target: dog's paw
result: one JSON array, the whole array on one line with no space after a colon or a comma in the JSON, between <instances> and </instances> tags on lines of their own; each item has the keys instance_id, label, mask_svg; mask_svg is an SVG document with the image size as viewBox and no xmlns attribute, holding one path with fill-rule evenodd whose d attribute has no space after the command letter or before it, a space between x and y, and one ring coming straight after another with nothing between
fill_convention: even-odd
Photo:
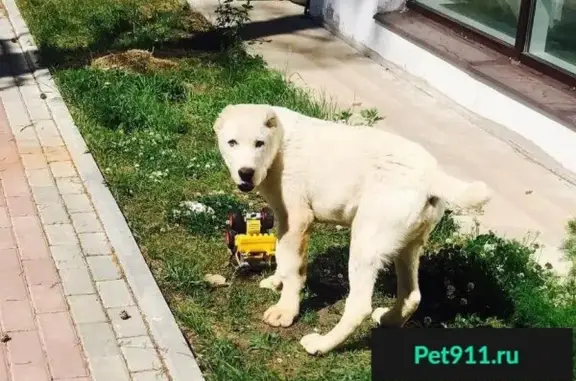
<instances>
[{"instance_id":1,"label":"dog's paw","mask_svg":"<svg viewBox=\"0 0 576 381\"><path fill-rule=\"evenodd\" d=\"M372 314L371 317L374 323L380 325L382 321L384 316L390 311L390 308L385 307L381 307L375 309Z\"/></svg>"},{"instance_id":2,"label":"dog's paw","mask_svg":"<svg viewBox=\"0 0 576 381\"><path fill-rule=\"evenodd\" d=\"M391 308L384 307L375 309L372 314L372 320L377 324L382 327L391 327L389 328L398 327L402 327L405 322L409 316L403 317L400 310Z\"/></svg>"},{"instance_id":3,"label":"dog's paw","mask_svg":"<svg viewBox=\"0 0 576 381\"><path fill-rule=\"evenodd\" d=\"M259 283L259 287L262 288L270 289L276 291L280 290L282 283L280 279L275 275L273 275L264 279Z\"/></svg>"},{"instance_id":4,"label":"dog's paw","mask_svg":"<svg viewBox=\"0 0 576 381\"><path fill-rule=\"evenodd\" d=\"M308 354L313 355L319 355L327 353L331 350L331 346L326 337L316 333L312 333L314 334L309 334L305 336L301 339L300 343L304 348Z\"/></svg>"},{"instance_id":5,"label":"dog's paw","mask_svg":"<svg viewBox=\"0 0 576 381\"><path fill-rule=\"evenodd\" d=\"M269 325L276 327L287 327L291 326L298 312L281 306L277 304L277 305L272 306L266 310L263 317L263 321Z\"/></svg>"}]
</instances>

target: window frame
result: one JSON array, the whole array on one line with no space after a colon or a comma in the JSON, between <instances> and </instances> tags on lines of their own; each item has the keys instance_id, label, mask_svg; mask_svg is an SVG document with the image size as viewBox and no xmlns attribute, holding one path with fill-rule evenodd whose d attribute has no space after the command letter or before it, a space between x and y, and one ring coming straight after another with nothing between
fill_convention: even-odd
<instances>
[{"instance_id":1,"label":"window frame","mask_svg":"<svg viewBox=\"0 0 576 381\"><path fill-rule=\"evenodd\" d=\"M411 10L421 14L464 35L467 38L491 48L527 66L566 84L576 87L576 74L537 57L529 53L530 40L532 32L532 28L536 3L537 0L521 0L521 2L517 24L517 32L515 38L515 45L511 45L484 32L463 23L433 9L413 0L407 0L406 6Z\"/></svg>"}]
</instances>

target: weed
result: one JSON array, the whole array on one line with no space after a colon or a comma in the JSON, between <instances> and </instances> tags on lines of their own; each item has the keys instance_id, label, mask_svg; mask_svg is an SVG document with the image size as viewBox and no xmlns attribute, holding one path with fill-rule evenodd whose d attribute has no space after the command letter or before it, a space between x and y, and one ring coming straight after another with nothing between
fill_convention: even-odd
<instances>
[{"instance_id":1,"label":"weed","mask_svg":"<svg viewBox=\"0 0 576 381\"><path fill-rule=\"evenodd\" d=\"M216 21L216 25L224 37L222 42L224 49L237 48L241 43L241 38L240 33L242 28L250 19L249 13L253 8L249 0L245 2L238 7L232 5L234 0L219 0L219 4L215 11L217 16Z\"/></svg>"},{"instance_id":2,"label":"weed","mask_svg":"<svg viewBox=\"0 0 576 381\"><path fill-rule=\"evenodd\" d=\"M342 110L336 114L334 119L338 121L341 121L347 124L352 116L353 116L353 112L349 109L344 109L346 110Z\"/></svg>"},{"instance_id":3,"label":"weed","mask_svg":"<svg viewBox=\"0 0 576 381\"><path fill-rule=\"evenodd\" d=\"M384 118L380 116L377 109L373 108L369 109L365 109L361 110L361 115L364 119L366 123L368 126L372 126L378 122L379 120L383 120Z\"/></svg>"},{"instance_id":4,"label":"weed","mask_svg":"<svg viewBox=\"0 0 576 381\"><path fill-rule=\"evenodd\" d=\"M338 112L334 115L333 120L337 121L342 122L349 125L358 125L373 126L380 120L385 119L380 116L377 109L373 108L360 110L360 115L356 115L353 108L352 109L348 108L350 109L345 109Z\"/></svg>"}]
</instances>

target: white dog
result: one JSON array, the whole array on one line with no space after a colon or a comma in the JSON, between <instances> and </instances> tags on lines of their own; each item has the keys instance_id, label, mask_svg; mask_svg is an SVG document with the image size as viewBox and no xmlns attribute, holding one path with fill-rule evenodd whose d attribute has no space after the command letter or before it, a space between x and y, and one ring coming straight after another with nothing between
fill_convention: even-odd
<instances>
[{"instance_id":1,"label":"white dog","mask_svg":"<svg viewBox=\"0 0 576 381\"><path fill-rule=\"evenodd\" d=\"M421 299L417 277L420 252L429 234L443 215L446 204L463 209L479 208L490 200L490 189L482 182L466 183L448 175L440 169L435 158L419 145L399 136L370 127L355 127L308 117L285 108L255 104L238 104L225 107L214 124L220 152L238 188L245 192L258 189L275 213L278 234L277 267L275 274L263 280L259 286L282 291L278 303L267 309L262 319L269 325L289 327L299 313L300 293L306 281L306 255L309 230L314 219L351 227L351 244L349 262L349 277L350 289L341 321L326 335L312 334L302 337L301 344L309 354L326 353L342 343L370 315L379 324L402 326L416 310ZM398 281L397 299L393 307L372 309L373 288L379 269L394 260Z\"/></svg>"}]
</instances>

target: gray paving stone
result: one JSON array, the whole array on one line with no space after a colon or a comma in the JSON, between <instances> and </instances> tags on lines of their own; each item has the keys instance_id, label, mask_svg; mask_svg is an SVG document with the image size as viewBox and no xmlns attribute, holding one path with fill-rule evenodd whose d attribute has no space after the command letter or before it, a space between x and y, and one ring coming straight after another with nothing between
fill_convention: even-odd
<instances>
[{"instance_id":1,"label":"gray paving stone","mask_svg":"<svg viewBox=\"0 0 576 381\"><path fill-rule=\"evenodd\" d=\"M69 224L70 220L66 211L62 203L58 202L57 203L41 204L37 205L42 222L46 225L55 224Z\"/></svg>"},{"instance_id":2,"label":"gray paving stone","mask_svg":"<svg viewBox=\"0 0 576 381\"><path fill-rule=\"evenodd\" d=\"M83 212L79 213L72 213L71 217L74 227L78 233L91 233L102 232L103 230L97 217L95 212Z\"/></svg>"},{"instance_id":3,"label":"gray paving stone","mask_svg":"<svg viewBox=\"0 0 576 381\"><path fill-rule=\"evenodd\" d=\"M84 267L86 269L87 265L82 255L80 247L77 243L73 245L69 245L51 246L50 249L57 268L60 270L64 269L79 268Z\"/></svg>"},{"instance_id":4,"label":"gray paving stone","mask_svg":"<svg viewBox=\"0 0 576 381\"><path fill-rule=\"evenodd\" d=\"M32 192L35 200L37 204L44 204L57 203L61 201L60 195L57 188L53 185L49 186L31 186Z\"/></svg>"},{"instance_id":5,"label":"gray paving stone","mask_svg":"<svg viewBox=\"0 0 576 381\"><path fill-rule=\"evenodd\" d=\"M120 346L126 360L130 372L134 372L157 369L161 369L161 363L155 348L151 340L148 336L137 337L129 338L120 340Z\"/></svg>"},{"instance_id":6,"label":"gray paving stone","mask_svg":"<svg viewBox=\"0 0 576 381\"><path fill-rule=\"evenodd\" d=\"M65 204L69 212L71 213L88 212L93 211L93 208L88 197L84 194L64 194L62 195Z\"/></svg>"},{"instance_id":7,"label":"gray paving stone","mask_svg":"<svg viewBox=\"0 0 576 381\"><path fill-rule=\"evenodd\" d=\"M92 323L90 324L80 324L77 326L79 335L86 353L89 359L120 355L120 353L117 342L110 324L108 323Z\"/></svg>"},{"instance_id":8,"label":"gray paving stone","mask_svg":"<svg viewBox=\"0 0 576 381\"><path fill-rule=\"evenodd\" d=\"M96 282L96 286L103 302L105 308L123 307L128 306L134 305L133 301L128 288L124 280L119 280L100 282Z\"/></svg>"},{"instance_id":9,"label":"gray paving stone","mask_svg":"<svg viewBox=\"0 0 576 381\"><path fill-rule=\"evenodd\" d=\"M119 339L138 336L144 336L148 334L147 330L140 312L136 306L131 306L127 307L107 308L108 315L115 331L116 335ZM124 320L121 317L122 311L126 311L131 318Z\"/></svg>"},{"instance_id":10,"label":"gray paving stone","mask_svg":"<svg viewBox=\"0 0 576 381\"><path fill-rule=\"evenodd\" d=\"M110 256L92 256L87 258L88 264L93 276L94 281L107 281L116 280L121 278L121 274L119 269L113 256L109 255Z\"/></svg>"},{"instance_id":11,"label":"gray paving stone","mask_svg":"<svg viewBox=\"0 0 576 381\"><path fill-rule=\"evenodd\" d=\"M91 294L89 295L72 295L68 296L68 299L75 324L96 323L108 322L100 301L96 294Z\"/></svg>"},{"instance_id":12,"label":"gray paving stone","mask_svg":"<svg viewBox=\"0 0 576 381\"><path fill-rule=\"evenodd\" d=\"M74 177L56 178L56 182L59 190L61 194L80 194L84 193L84 189L81 181L79 177L76 176Z\"/></svg>"},{"instance_id":13,"label":"gray paving stone","mask_svg":"<svg viewBox=\"0 0 576 381\"><path fill-rule=\"evenodd\" d=\"M27 175L28 179L30 185L34 187L43 187L50 186L54 185L54 181L50 172L48 168L44 169L38 169L26 170Z\"/></svg>"},{"instance_id":14,"label":"gray paving stone","mask_svg":"<svg viewBox=\"0 0 576 381\"><path fill-rule=\"evenodd\" d=\"M60 274L65 295L71 295L94 294L96 291L90 277L89 272L87 268L68 268L60 270Z\"/></svg>"},{"instance_id":15,"label":"gray paving stone","mask_svg":"<svg viewBox=\"0 0 576 381\"><path fill-rule=\"evenodd\" d=\"M41 146L39 142L36 137L32 137L31 139L16 138L17 145L19 150L20 154L34 154L41 151Z\"/></svg>"},{"instance_id":16,"label":"gray paving stone","mask_svg":"<svg viewBox=\"0 0 576 381\"><path fill-rule=\"evenodd\" d=\"M105 233L82 233L78 235L83 249L86 255L111 255L111 248L106 237Z\"/></svg>"},{"instance_id":17,"label":"gray paving stone","mask_svg":"<svg viewBox=\"0 0 576 381\"><path fill-rule=\"evenodd\" d=\"M62 178L71 177L76 175L76 169L71 161L57 161L50 163L50 168L54 177L57 178Z\"/></svg>"},{"instance_id":18,"label":"gray paving stone","mask_svg":"<svg viewBox=\"0 0 576 381\"><path fill-rule=\"evenodd\" d=\"M131 374L134 381L168 381L168 379L164 370L150 370L152 371L147 371L135 373Z\"/></svg>"},{"instance_id":19,"label":"gray paving stone","mask_svg":"<svg viewBox=\"0 0 576 381\"><path fill-rule=\"evenodd\" d=\"M95 381L130 381L130 376L123 358L122 355L114 355L116 356L97 357L93 358L87 357L90 365L92 380Z\"/></svg>"},{"instance_id":20,"label":"gray paving stone","mask_svg":"<svg viewBox=\"0 0 576 381\"><path fill-rule=\"evenodd\" d=\"M32 115L32 119L35 120L35 126L38 136L39 140L43 147L62 146L63 142L58 131L56 126L53 120L47 118L51 117L38 116ZM40 107L34 107L31 109L29 108L32 114L38 113ZM25 96L25 101L29 102L28 101L28 97ZM35 86L37 90L37 86Z\"/></svg>"},{"instance_id":21,"label":"gray paving stone","mask_svg":"<svg viewBox=\"0 0 576 381\"><path fill-rule=\"evenodd\" d=\"M48 166L47 162L44 156L39 154L21 154L21 159L24 166L27 170L42 169L47 168Z\"/></svg>"},{"instance_id":22,"label":"gray paving stone","mask_svg":"<svg viewBox=\"0 0 576 381\"><path fill-rule=\"evenodd\" d=\"M73 245L77 243L76 235L73 228L71 224L57 224L53 225L45 225L45 231L47 235L48 241L51 245L55 246L62 245Z\"/></svg>"}]
</instances>

